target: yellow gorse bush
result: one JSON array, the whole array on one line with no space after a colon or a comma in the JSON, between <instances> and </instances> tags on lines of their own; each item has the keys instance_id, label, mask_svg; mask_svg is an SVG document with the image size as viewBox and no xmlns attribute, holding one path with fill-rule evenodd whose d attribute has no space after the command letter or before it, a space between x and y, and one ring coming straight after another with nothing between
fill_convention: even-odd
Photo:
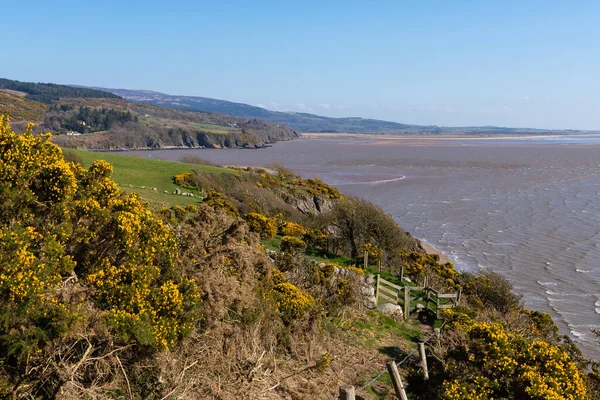
<instances>
[{"instance_id":1,"label":"yellow gorse bush","mask_svg":"<svg viewBox=\"0 0 600 400\"><path fill-rule=\"evenodd\" d=\"M352 302L353 292L351 285L348 279L339 279L337 287L337 291L336 293L342 304L349 304Z\"/></svg>"},{"instance_id":2,"label":"yellow gorse bush","mask_svg":"<svg viewBox=\"0 0 600 400\"><path fill-rule=\"evenodd\" d=\"M280 251L286 252L294 254L306 247L306 243L301 239L297 237L293 236L283 236L281 239Z\"/></svg>"},{"instance_id":3,"label":"yellow gorse bush","mask_svg":"<svg viewBox=\"0 0 600 400\"><path fill-rule=\"evenodd\" d=\"M435 256L419 252L412 252L410 253L401 253L400 256L404 263L405 273L413 277L418 277L423 275L428 268L433 271L438 275L444 278L452 280L459 274L454 268L454 264L450 261L443 264L440 264Z\"/></svg>"},{"instance_id":4,"label":"yellow gorse bush","mask_svg":"<svg viewBox=\"0 0 600 400\"><path fill-rule=\"evenodd\" d=\"M369 243L365 243L361 248L361 252L364 253L362 254L367 253L370 259L376 260L380 259L383 254L383 250L378 246L375 244Z\"/></svg>"},{"instance_id":5,"label":"yellow gorse bush","mask_svg":"<svg viewBox=\"0 0 600 400\"><path fill-rule=\"evenodd\" d=\"M72 268L74 264L70 257L61 252L53 252L54 259L44 263L37 256L38 252L46 250L41 245L43 238L33 227L22 228L18 227L11 230L4 228L0 231L0 266L0 290L8 301L23 303L30 299L48 299L52 290L57 288L62 281L60 271L56 264L62 265L65 269ZM54 243L48 243L51 247Z\"/></svg>"},{"instance_id":6,"label":"yellow gorse bush","mask_svg":"<svg viewBox=\"0 0 600 400\"><path fill-rule=\"evenodd\" d=\"M330 277L333 275L335 268L336 268L353 272L360 276L365 276L365 270L351 265L344 265L332 262L328 262L323 269L325 272L325 270L330 272L326 273L326 277Z\"/></svg>"},{"instance_id":7,"label":"yellow gorse bush","mask_svg":"<svg viewBox=\"0 0 600 400\"><path fill-rule=\"evenodd\" d=\"M7 116L0 116L0 281L0 305L5 309L20 310L14 320L20 325L35 324L31 312L49 313L60 304L65 311L70 304L61 304L59 289L69 277L75 276L90 288L85 300L93 302L103 313L106 323L124 337L161 348L168 348L191 329L200 298L195 282L176 278L177 248L173 231L150 212L138 196L122 194L111 178L112 166L104 161L97 161L88 169L64 160L61 149L50 141L50 134L33 137L30 124L24 134L18 135L10 129Z\"/></svg>"},{"instance_id":8,"label":"yellow gorse bush","mask_svg":"<svg viewBox=\"0 0 600 400\"><path fill-rule=\"evenodd\" d=\"M328 242L328 236L324 231L316 229L308 229L304 235L303 239L308 245L321 250L326 250Z\"/></svg>"},{"instance_id":9,"label":"yellow gorse bush","mask_svg":"<svg viewBox=\"0 0 600 400\"><path fill-rule=\"evenodd\" d=\"M324 183L321 179L317 178L313 178L306 181L306 185L308 188L309 193L316 195L322 194L323 195L330 199L342 199L343 197L336 188L330 186Z\"/></svg>"},{"instance_id":10,"label":"yellow gorse bush","mask_svg":"<svg viewBox=\"0 0 600 400\"><path fill-rule=\"evenodd\" d=\"M314 368L318 371L322 372L328 369L331 365L332 360L333 360L332 356L328 353L324 353L321 357L316 363Z\"/></svg>"},{"instance_id":11,"label":"yellow gorse bush","mask_svg":"<svg viewBox=\"0 0 600 400\"><path fill-rule=\"evenodd\" d=\"M304 194L308 194L316 196L321 196L330 199L342 199L343 197L336 188L331 187L318 178L304 180L296 176L292 173L284 169L280 169L277 176L266 173L261 173L258 175L259 179L257 186L263 188L274 188L285 187L296 190Z\"/></svg>"},{"instance_id":12,"label":"yellow gorse bush","mask_svg":"<svg viewBox=\"0 0 600 400\"><path fill-rule=\"evenodd\" d=\"M183 172L185 173L178 174L173 176L173 182L178 185L187 185L191 184L190 179L193 175L193 173L189 172Z\"/></svg>"},{"instance_id":13,"label":"yellow gorse bush","mask_svg":"<svg viewBox=\"0 0 600 400\"><path fill-rule=\"evenodd\" d=\"M239 216L239 211L222 193L214 191L209 191L205 199L204 198L204 203L214 208L215 210L220 209L224 210L228 214L235 217Z\"/></svg>"},{"instance_id":14,"label":"yellow gorse bush","mask_svg":"<svg viewBox=\"0 0 600 400\"><path fill-rule=\"evenodd\" d=\"M284 282L273 286L273 296L275 300L277 309L286 317L293 320L301 318L310 308L314 303L314 299L308 294L299 289L298 287L288 282Z\"/></svg>"},{"instance_id":15,"label":"yellow gorse bush","mask_svg":"<svg viewBox=\"0 0 600 400\"><path fill-rule=\"evenodd\" d=\"M354 272L355 273L358 275L363 276L365 276L365 270L361 268L353 267L355 266L345 265L340 265L339 268Z\"/></svg>"},{"instance_id":16,"label":"yellow gorse bush","mask_svg":"<svg viewBox=\"0 0 600 400\"><path fill-rule=\"evenodd\" d=\"M277 224L275 220L271 218L265 216L259 213L249 213L243 216L251 231L254 232L259 233L262 239L269 239L273 237L277 232Z\"/></svg>"},{"instance_id":17,"label":"yellow gorse bush","mask_svg":"<svg viewBox=\"0 0 600 400\"><path fill-rule=\"evenodd\" d=\"M273 269L271 279L272 286L265 291L264 297L274 305L281 314L282 318L286 323L290 323L295 320L302 318L315 304L314 298L309 294L304 292L296 286L289 282L285 276L280 270Z\"/></svg>"},{"instance_id":18,"label":"yellow gorse bush","mask_svg":"<svg viewBox=\"0 0 600 400\"><path fill-rule=\"evenodd\" d=\"M580 400L586 398L586 390L584 381L577 367L565 351L557 346L544 341L527 339L516 333L509 332L499 323L469 323L464 320L462 327L469 339L468 344L460 355L457 351L447 358L447 370L451 378L443 383L443 397L450 400L461 400L505 398L508 393L512 393L513 398L532 399Z\"/></svg>"},{"instance_id":19,"label":"yellow gorse bush","mask_svg":"<svg viewBox=\"0 0 600 400\"><path fill-rule=\"evenodd\" d=\"M302 237L306 235L307 231L302 225L288 221L284 221L279 228L282 235L285 236L289 236Z\"/></svg>"}]
</instances>

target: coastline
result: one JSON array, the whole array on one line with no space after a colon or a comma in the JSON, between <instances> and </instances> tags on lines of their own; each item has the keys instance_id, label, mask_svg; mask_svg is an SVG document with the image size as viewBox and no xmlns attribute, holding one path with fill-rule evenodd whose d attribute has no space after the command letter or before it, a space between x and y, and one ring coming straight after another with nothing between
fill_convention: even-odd
<instances>
[{"instance_id":1,"label":"coastline","mask_svg":"<svg viewBox=\"0 0 600 400\"><path fill-rule=\"evenodd\" d=\"M429 255L438 255L439 257L439 263L443 264L449 262L450 260L447 255L438 250L430 244L426 242L421 239L419 239L419 240L424 251Z\"/></svg>"},{"instance_id":2,"label":"coastline","mask_svg":"<svg viewBox=\"0 0 600 400\"><path fill-rule=\"evenodd\" d=\"M536 271L536 280L520 279L523 277L521 263L517 264L510 258L502 263L487 262L483 263L490 268L495 267L493 270L510 279L516 286L515 291L524 295L528 304L528 308L549 313L553 318L556 324L560 327L561 333L568 334L577 344L587 356L597 359L597 347L593 346L593 340L590 336L588 325L597 318L598 311L594 312L594 302L591 303L591 317L590 313L584 314L584 307L580 304L574 304L572 298L571 291L562 288L566 285L570 285L573 281L578 281L582 274L588 274L592 273L591 268L579 266L579 268L584 270L570 276L570 280L565 282L555 278L558 266L549 257L548 259L552 264L538 263L542 268L533 263L527 264L526 273L532 270ZM261 157L261 165L270 162L292 162L295 167L302 171L300 175L311 176L309 177L319 176L322 178L332 177L335 182L337 175L329 175L331 164L325 164L323 165L319 164L319 160L325 160L336 147L336 143L331 144L326 142L324 146L316 139L311 145L302 147L302 142L309 144L311 140L301 141L295 141L295 146L300 146L300 151L295 147L293 152L283 142L283 153L286 157L272 157L278 147L266 151L266 155ZM222 165L253 166L253 162L256 162L256 153L250 152L241 152L240 149L231 149L233 156L227 157L228 152L218 151L208 149L204 156L209 160ZM467 232L471 242L480 241L476 249L483 248L485 253L481 253L486 257L497 257L494 252L486 249L493 249L495 245L510 246L514 245L507 240L502 240L505 233L505 228L501 226L493 227L492 233L493 237L489 244L478 237L476 232L471 231ZM544 161L544 159L536 158L529 158L530 151L524 153L507 159L503 157L498 165L499 169L493 170L509 177L507 182L512 186L515 182L513 179L514 174L522 170L521 168L513 169L511 165L520 165L524 162L521 159L526 156L530 159ZM458 262L457 268L462 268L464 263L467 263L473 268L465 269L466 271L477 272L479 264L472 262L468 263L469 257L466 257L458 251L471 251L463 248L457 250L455 246L461 246L463 240L455 241L451 240L446 242L449 247L443 246L454 259L454 251L457 251L458 255L456 259ZM471 194L455 196L454 191L450 192L442 191L443 192L436 194L448 202L451 202L468 210L472 210L475 203L474 198ZM419 181L419 184L414 184L420 177L432 174L426 170L427 174L417 173L407 179L402 183L409 184L413 184L415 188L411 188L411 195L399 199L408 199L416 193L421 193L419 190L432 184L445 183L439 179L427 181ZM391 149L390 145L389 155L384 153L384 161L389 159L393 161L386 165L390 165L400 168L412 164L410 158L404 165L396 161L402 156L410 155L411 150L407 150L401 151L403 146ZM449 260L448 256L423 239L418 236L414 236L421 242L422 251L431 255L435 254L439 255L441 264ZM428 162L416 166L415 169L419 173L424 167L431 168L436 171L449 163L445 162L439 162L433 157L424 157ZM169 156L169 150L163 149L154 149L154 151L146 152L142 156L147 157L164 150L166 152L160 156L175 161L179 156L178 154ZM371 161L367 159L365 160L360 159L358 171L362 170L366 173L376 173L370 167ZM344 164L337 160L338 164L337 168L344 174L352 173L354 170L346 168L350 163ZM429 203L430 208L441 207L447 211L449 207L446 202L441 202L433 201ZM471 150L452 150L450 161ZM462 172L466 168L472 168L472 165L477 166L481 157L474 159L474 164L465 165L460 165L458 172ZM408 141L395 141L391 140L386 144L403 145ZM421 231L420 234L424 236L428 236L429 229L435 229L435 225ZM315 149L314 145L319 145L315 148L320 150L314 158L306 158L308 154L312 155ZM397 216L405 214L392 208L387 211ZM452 215L452 213L434 215L436 220ZM539 154L540 150L534 150L537 148L529 144L527 149L533 149L531 154ZM526 166L533 166L538 165L540 161L533 162L527 161ZM562 257L561 260L568 259L569 253L563 253L557 256ZM500 187L494 184L490 186L493 194ZM492 204L495 206L506 204L500 200ZM362 190L359 185L358 189L353 189L358 196ZM423 144L428 146L434 143L431 141L423 141ZM559 154L559 150L552 150L551 155L555 155ZM553 242L551 240L542 243L545 247ZM512 269L507 269L506 265L514 265L518 266ZM591 149L581 155L585 157L587 153L592 153L594 149ZM288 158L288 154L297 154L296 158ZM412 214L408 214L408 220L416 218ZM456 143L459 139L450 140L446 143ZM407 193L406 190L399 190L397 194ZM574 313L571 307L577 307L578 312ZM376 191L384 190L388 186L383 186ZM552 179L554 179L556 172L552 171ZM411 231L415 231L414 226L409 226ZM494 156L501 154L494 150ZM391 195L396 199L395 193L391 191ZM393 206L394 202L387 204L388 207ZM407 200L398 202L408 204ZM588 296L594 300L591 295L585 295L586 300ZM308 164L310 168L301 168ZM479 195L478 200L485 198ZM569 319L565 319L564 315L568 315ZM505 163L510 161L508 168ZM485 154L492 152L492 150L488 150ZM348 186L345 188L354 188L354 186ZM330 182L332 185L337 186L337 184ZM493 215L484 218L493 218ZM488 201L493 197L484 199ZM546 257L541 259L546 262ZM383 173L389 172L384 169ZM253 167L260 167L260 165L256 165ZM341 150L342 154L346 150ZM597 153L593 153L595 158ZM454 177L454 173L449 175ZM386 202L381 205L386 206ZM437 151L435 147L432 150ZM542 178L546 175L540 175ZM586 210L592 210L586 207ZM545 165L542 161L541 165ZM366 169L362 168L366 165ZM449 252L451 248L453 251ZM562 295L563 292L567 294Z\"/></svg>"},{"instance_id":3,"label":"coastline","mask_svg":"<svg viewBox=\"0 0 600 400\"><path fill-rule=\"evenodd\" d=\"M435 140L446 140L450 141L463 140L492 140L501 139L505 140L516 139L564 138L575 137L600 137L600 132L591 132L589 133L577 133L567 134L563 133L551 134L516 134L510 135L504 134L500 135L484 134L431 134L427 133L423 134L397 134L361 133L301 133L299 138L313 139L332 138L361 138L385 140L424 140L428 141Z\"/></svg>"}]
</instances>

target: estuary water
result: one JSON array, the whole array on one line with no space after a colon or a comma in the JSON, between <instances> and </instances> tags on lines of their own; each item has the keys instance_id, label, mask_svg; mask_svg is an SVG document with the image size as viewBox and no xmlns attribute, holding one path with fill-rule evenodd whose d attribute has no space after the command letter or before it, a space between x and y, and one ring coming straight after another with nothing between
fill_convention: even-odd
<instances>
[{"instance_id":1,"label":"estuary water","mask_svg":"<svg viewBox=\"0 0 600 400\"><path fill-rule=\"evenodd\" d=\"M489 268L504 275L523 296L527 307L551 313L563 334L569 334L588 356L600 360L600 349L591 330L600 326L600 136L484 139L461 139L322 136L318 135L255 150L231 149L172 150L128 152L146 157L179 160L186 155L197 155L219 164L260 166L273 162L281 163L304 177L318 177L347 194L366 198L391 213L403 228L448 255L458 269L469 271Z\"/></svg>"}]
</instances>

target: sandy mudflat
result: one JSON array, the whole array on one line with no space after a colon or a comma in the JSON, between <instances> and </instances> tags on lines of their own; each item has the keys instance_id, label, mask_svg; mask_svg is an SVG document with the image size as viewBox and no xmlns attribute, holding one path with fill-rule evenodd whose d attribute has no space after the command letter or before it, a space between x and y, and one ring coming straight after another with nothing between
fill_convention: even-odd
<instances>
[{"instance_id":1,"label":"sandy mudflat","mask_svg":"<svg viewBox=\"0 0 600 400\"><path fill-rule=\"evenodd\" d=\"M336 134L279 143L264 149L202 149L131 152L148 157L179 160L186 155L198 155L217 164L259 166L277 162L306 178L317 177L338 188L346 195L362 197L383 208L407 231L433 245L432 253L442 252L455 263L457 270L472 272L487 268L499 272L509 280L529 308L550 313L562 332L571 336L588 356L600 361L600 353L592 328L600 328L600 268L597 261L600 256L600 148L600 136L570 136L564 139L535 137L530 139L516 138L506 139L415 137L401 139L389 136L370 137L362 135L343 137Z\"/></svg>"},{"instance_id":2,"label":"sandy mudflat","mask_svg":"<svg viewBox=\"0 0 600 400\"><path fill-rule=\"evenodd\" d=\"M302 133L300 138L313 139L369 139L409 141L437 141L441 140L446 141L481 140L523 139L565 138L576 136L589 137L600 137L600 133L596 132L590 133L564 134L520 134L506 135L484 134L442 134L438 135L430 134L368 134L346 133Z\"/></svg>"}]
</instances>

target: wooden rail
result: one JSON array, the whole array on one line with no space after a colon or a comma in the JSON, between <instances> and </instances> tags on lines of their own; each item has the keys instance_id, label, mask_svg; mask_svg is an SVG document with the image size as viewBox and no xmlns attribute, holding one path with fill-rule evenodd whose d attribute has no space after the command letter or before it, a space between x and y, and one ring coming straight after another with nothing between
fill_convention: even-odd
<instances>
[{"instance_id":1,"label":"wooden rail","mask_svg":"<svg viewBox=\"0 0 600 400\"><path fill-rule=\"evenodd\" d=\"M429 343L434 337L439 337L446 322L444 321L440 327L435 329L433 333L423 340L419 341L417 348L412 351L404 357L401 361L397 362L391 360L386 363L386 368L392 383L396 397L402 400L408 400L404 384L397 368L418 352L418 356L419 366L424 376L426 383L429 379L429 374L425 344ZM355 400L357 394L364 391L383 376L386 370L379 372L376 376L360 388L356 388L353 386L340 387L340 393L336 400ZM458 296L460 299L460 292Z\"/></svg>"},{"instance_id":2,"label":"wooden rail","mask_svg":"<svg viewBox=\"0 0 600 400\"><path fill-rule=\"evenodd\" d=\"M375 295L378 303L380 299L404 307L404 318L408 319L414 307L411 307L412 303L420 300L425 302L424 308L436 314L436 318L440 318L440 311L444 309L451 308L457 305L460 298L460 291L453 293L442 293L428 286L401 286L388 281L384 279L378 273L376 276L376 288ZM415 292L421 292L418 297Z\"/></svg>"}]
</instances>

